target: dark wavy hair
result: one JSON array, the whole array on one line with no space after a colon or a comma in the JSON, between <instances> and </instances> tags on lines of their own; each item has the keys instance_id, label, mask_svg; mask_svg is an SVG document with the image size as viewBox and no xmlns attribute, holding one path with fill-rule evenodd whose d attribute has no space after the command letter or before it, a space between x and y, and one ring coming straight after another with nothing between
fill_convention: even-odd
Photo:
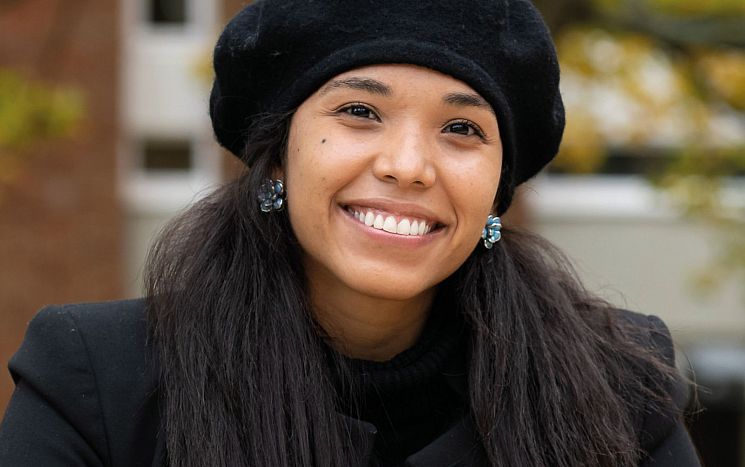
<instances>
[{"instance_id":1,"label":"dark wavy hair","mask_svg":"<svg viewBox=\"0 0 745 467\"><path fill-rule=\"evenodd\" d=\"M245 155L252 168L181 214L164 230L151 250L146 269L148 318L161 378L162 418L171 466L355 466L353 435L336 412L341 402L332 382L337 374L345 375L342 358L330 359L321 329L314 320L307 294L300 249L285 212L266 215L257 209L256 190L284 158L292 115L267 116L251 129ZM632 417L643 412L650 397L673 407L667 392L675 371L635 341L608 304L586 292L558 250L535 235L506 228L501 242L489 251L478 247L445 284L469 327L469 405L485 450L493 465L563 467L583 465L635 466L642 455Z\"/></svg>"}]
</instances>

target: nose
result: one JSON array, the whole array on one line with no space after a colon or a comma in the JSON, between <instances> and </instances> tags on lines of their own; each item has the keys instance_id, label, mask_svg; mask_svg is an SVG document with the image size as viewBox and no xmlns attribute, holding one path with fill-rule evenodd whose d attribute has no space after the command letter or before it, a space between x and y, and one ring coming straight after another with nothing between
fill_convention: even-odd
<instances>
[{"instance_id":1,"label":"nose","mask_svg":"<svg viewBox=\"0 0 745 467\"><path fill-rule=\"evenodd\" d=\"M392 131L387 145L375 160L373 167L373 172L377 178L389 183L395 183L402 188L407 188L412 186L429 187L435 183L436 177L436 172L433 159L436 149L434 137L429 137L423 129L401 128L396 131Z\"/></svg>"}]
</instances>

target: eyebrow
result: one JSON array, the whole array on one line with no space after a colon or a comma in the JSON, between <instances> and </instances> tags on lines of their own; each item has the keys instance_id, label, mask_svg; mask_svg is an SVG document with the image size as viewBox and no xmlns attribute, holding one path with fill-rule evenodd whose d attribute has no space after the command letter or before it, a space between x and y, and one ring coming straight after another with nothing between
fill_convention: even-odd
<instances>
[{"instance_id":1,"label":"eyebrow","mask_svg":"<svg viewBox=\"0 0 745 467\"><path fill-rule=\"evenodd\" d=\"M464 107L472 107L485 108L489 110L493 113L496 113L489 103L480 96L476 94L456 92L457 93L450 93L444 96L443 100L446 104Z\"/></svg>"},{"instance_id":2,"label":"eyebrow","mask_svg":"<svg viewBox=\"0 0 745 467\"><path fill-rule=\"evenodd\" d=\"M364 91L369 93L387 97L392 95L393 92L391 87L377 80L370 78L353 77L349 78L334 80L324 86L320 92L321 95L325 95L335 89L344 88ZM443 102L450 105L465 107L470 107L485 108L495 113L490 104L479 95L470 93L460 92L448 93L443 98Z\"/></svg>"},{"instance_id":3,"label":"eyebrow","mask_svg":"<svg viewBox=\"0 0 745 467\"><path fill-rule=\"evenodd\" d=\"M365 91L369 93L384 96L390 96L392 93L392 89L382 82L369 78L363 78L353 77L351 78L334 80L327 84L321 91L321 96L335 89L344 88Z\"/></svg>"}]
</instances>

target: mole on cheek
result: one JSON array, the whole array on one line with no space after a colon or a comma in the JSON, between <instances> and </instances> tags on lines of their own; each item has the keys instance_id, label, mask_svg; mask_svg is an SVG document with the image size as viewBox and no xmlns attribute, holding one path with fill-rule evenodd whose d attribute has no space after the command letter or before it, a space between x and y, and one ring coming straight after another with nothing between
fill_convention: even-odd
<instances>
[{"instance_id":1,"label":"mole on cheek","mask_svg":"<svg viewBox=\"0 0 745 467\"><path fill-rule=\"evenodd\" d=\"M321 144L325 144L326 140L327 139L323 139L321 142Z\"/></svg>"}]
</instances>

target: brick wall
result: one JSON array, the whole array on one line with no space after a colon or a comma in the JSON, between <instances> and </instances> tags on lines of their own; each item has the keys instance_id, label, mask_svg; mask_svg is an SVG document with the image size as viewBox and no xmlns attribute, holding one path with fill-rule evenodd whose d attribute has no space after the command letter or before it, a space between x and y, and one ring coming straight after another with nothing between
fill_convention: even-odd
<instances>
[{"instance_id":1,"label":"brick wall","mask_svg":"<svg viewBox=\"0 0 745 467\"><path fill-rule=\"evenodd\" d=\"M0 67L16 69L33 78L76 87L83 92L86 104L86 117L74 138L67 141L35 147L18 176L0 196L0 414L3 413L13 387L4 365L20 344L28 322L39 308L45 304L110 299L120 297L122 213L116 194L115 149L117 135L118 53L118 1L112 0L17 0L0 5Z\"/></svg>"}]
</instances>

